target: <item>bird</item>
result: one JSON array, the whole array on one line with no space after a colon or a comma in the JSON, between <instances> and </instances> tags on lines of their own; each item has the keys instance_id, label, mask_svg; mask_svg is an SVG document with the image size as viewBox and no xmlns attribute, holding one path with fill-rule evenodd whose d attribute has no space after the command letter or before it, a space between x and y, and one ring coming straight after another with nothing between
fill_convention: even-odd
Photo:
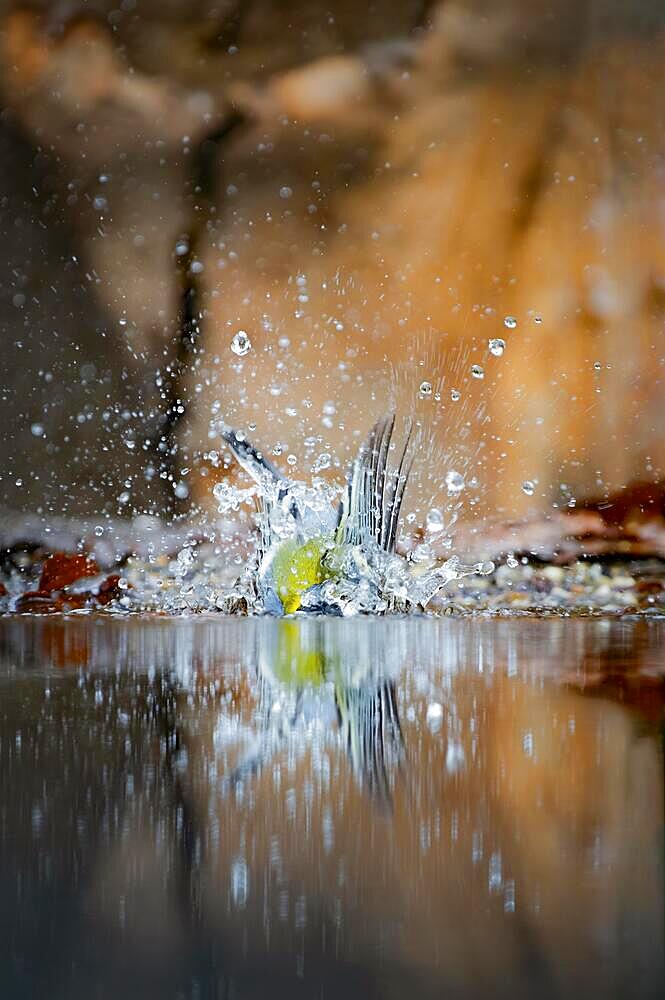
<instances>
[{"instance_id":1,"label":"bird","mask_svg":"<svg viewBox=\"0 0 665 1000\"><path fill-rule=\"evenodd\" d=\"M362 610L386 610L387 602L382 596L382 582L389 578L395 594L406 593L408 570L405 560L395 554L400 514L417 447L413 421L408 420L400 448L394 445L396 414L392 411L378 419L350 467L342 500L333 505L323 492L290 480L251 443L242 432L226 427L221 434L240 466L256 481L258 492L260 530L258 588L265 612L282 616L305 610L320 613L344 614Z\"/></svg>"}]
</instances>

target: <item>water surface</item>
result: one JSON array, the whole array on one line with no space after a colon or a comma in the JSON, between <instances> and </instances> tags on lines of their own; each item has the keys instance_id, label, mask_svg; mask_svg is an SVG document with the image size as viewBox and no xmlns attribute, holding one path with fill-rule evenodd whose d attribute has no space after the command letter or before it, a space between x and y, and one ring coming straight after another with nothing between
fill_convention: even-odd
<instances>
[{"instance_id":1,"label":"water surface","mask_svg":"<svg viewBox=\"0 0 665 1000\"><path fill-rule=\"evenodd\" d=\"M73 616L0 620L0 997L5 998L233 998L636 997L662 996L664 968L663 689L665 622L584 620L129 620Z\"/></svg>"}]
</instances>

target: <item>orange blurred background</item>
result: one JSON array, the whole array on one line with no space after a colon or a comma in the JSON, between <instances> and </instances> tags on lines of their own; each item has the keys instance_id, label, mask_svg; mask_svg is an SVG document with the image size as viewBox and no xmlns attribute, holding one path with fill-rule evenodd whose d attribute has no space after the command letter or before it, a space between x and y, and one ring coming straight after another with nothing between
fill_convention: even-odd
<instances>
[{"instance_id":1,"label":"orange blurred background","mask_svg":"<svg viewBox=\"0 0 665 1000\"><path fill-rule=\"evenodd\" d=\"M609 493L632 481L663 479L665 412L663 389L665 294L664 200L665 16L660 5L556 0L545 14L523 0L373 3L361 12L348 2L121 3L118 7L100 2L2 6L0 140L5 148L0 226L7 255L0 315L5 340L2 502L6 508L75 514L210 510L212 485L224 472L218 431L222 421L241 427L296 476L339 474L372 420L394 402L422 424L417 488L411 497L420 521L432 502L465 519L504 519ZM465 477L464 493L448 499L444 476L453 469ZM239 330L252 342L245 355L230 348Z\"/></svg>"}]
</instances>

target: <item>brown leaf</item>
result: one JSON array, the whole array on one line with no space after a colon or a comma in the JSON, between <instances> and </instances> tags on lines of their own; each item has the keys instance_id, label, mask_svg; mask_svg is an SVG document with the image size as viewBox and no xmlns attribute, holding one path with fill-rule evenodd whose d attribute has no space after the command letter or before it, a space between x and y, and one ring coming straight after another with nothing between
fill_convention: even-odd
<instances>
[{"instance_id":1,"label":"brown leaf","mask_svg":"<svg viewBox=\"0 0 665 1000\"><path fill-rule=\"evenodd\" d=\"M93 597L97 604L104 606L120 597L121 591L118 585L120 578L120 574L111 574L100 586L97 595Z\"/></svg>"},{"instance_id":2,"label":"brown leaf","mask_svg":"<svg viewBox=\"0 0 665 1000\"><path fill-rule=\"evenodd\" d=\"M57 599L53 599L47 594L41 594L37 592L27 592L18 599L15 610L18 614L27 613L32 613L47 614L56 613L62 610L61 602Z\"/></svg>"},{"instance_id":3,"label":"brown leaf","mask_svg":"<svg viewBox=\"0 0 665 1000\"><path fill-rule=\"evenodd\" d=\"M74 555L61 552L56 552L47 558L43 566L39 584L39 592L43 594L49 594L56 590L60 590L81 578L94 576L100 573L95 561L83 555Z\"/></svg>"}]
</instances>

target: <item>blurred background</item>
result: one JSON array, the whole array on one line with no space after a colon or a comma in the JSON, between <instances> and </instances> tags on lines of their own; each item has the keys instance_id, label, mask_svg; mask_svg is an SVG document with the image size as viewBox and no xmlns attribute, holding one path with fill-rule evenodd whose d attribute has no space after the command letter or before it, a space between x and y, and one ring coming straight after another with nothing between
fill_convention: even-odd
<instances>
[{"instance_id":1,"label":"blurred background","mask_svg":"<svg viewBox=\"0 0 665 1000\"><path fill-rule=\"evenodd\" d=\"M0 2L0 328L2 332L0 502L5 520L26 511L41 517L164 514L197 518L214 509L211 486L227 474L218 431L224 422L241 428L295 476L339 475L372 421L394 403L421 423L416 519L444 495L448 514L485 523L607 496L630 483L662 480L665 460L665 115L665 10L656 0L552 0L548 5L519 0L374 0L361 8L347 0L73 0L27 3ZM446 490L451 472L460 473L465 489Z\"/></svg>"}]
</instances>

